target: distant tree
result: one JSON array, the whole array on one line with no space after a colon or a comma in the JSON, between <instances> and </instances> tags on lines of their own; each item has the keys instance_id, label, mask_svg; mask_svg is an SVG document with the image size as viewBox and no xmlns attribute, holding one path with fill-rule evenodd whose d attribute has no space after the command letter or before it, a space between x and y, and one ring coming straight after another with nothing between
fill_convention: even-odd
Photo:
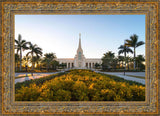
<instances>
[{"instance_id":1,"label":"distant tree","mask_svg":"<svg viewBox=\"0 0 160 116\"><path fill-rule=\"evenodd\" d=\"M59 65L59 62L55 60L54 59L51 63L53 70L56 70Z\"/></svg>"},{"instance_id":2,"label":"distant tree","mask_svg":"<svg viewBox=\"0 0 160 116\"><path fill-rule=\"evenodd\" d=\"M116 70L118 63L118 58L114 58L111 64L112 68Z\"/></svg>"},{"instance_id":3,"label":"distant tree","mask_svg":"<svg viewBox=\"0 0 160 116\"><path fill-rule=\"evenodd\" d=\"M125 71L126 69L126 53L130 53L128 52L133 53L133 52L129 47L125 45L122 45L118 48L119 50L118 54L120 55L120 54L124 53L125 61Z\"/></svg>"},{"instance_id":4,"label":"distant tree","mask_svg":"<svg viewBox=\"0 0 160 116\"><path fill-rule=\"evenodd\" d=\"M128 69L129 71L130 69L130 63L131 59L128 55L126 58L126 62Z\"/></svg>"},{"instance_id":5,"label":"distant tree","mask_svg":"<svg viewBox=\"0 0 160 116\"><path fill-rule=\"evenodd\" d=\"M119 61L118 65L119 63L119 68L121 68L121 65L123 69L124 56L120 56L119 54L118 58L118 63Z\"/></svg>"},{"instance_id":6,"label":"distant tree","mask_svg":"<svg viewBox=\"0 0 160 116\"><path fill-rule=\"evenodd\" d=\"M136 34L132 34L134 35L130 36L130 40L128 40L127 38L126 43L125 45L129 47L133 47L134 51L134 71L135 69L136 63L135 59L136 55L136 48L144 44L146 44L142 41L138 41L138 36Z\"/></svg>"},{"instance_id":7,"label":"distant tree","mask_svg":"<svg viewBox=\"0 0 160 116\"><path fill-rule=\"evenodd\" d=\"M26 46L30 43L25 41L27 40L22 40L22 37L19 33L18 38L18 40L15 39L15 45L16 43L15 48L16 50L17 48L17 53L18 55L20 51L20 72L22 68L22 51L29 49L30 48Z\"/></svg>"},{"instance_id":8,"label":"distant tree","mask_svg":"<svg viewBox=\"0 0 160 116\"><path fill-rule=\"evenodd\" d=\"M108 69L108 70L112 68L112 63L115 57L114 52L113 54L110 50L109 52L106 52L102 58L102 69L104 70Z\"/></svg>"},{"instance_id":9,"label":"distant tree","mask_svg":"<svg viewBox=\"0 0 160 116\"><path fill-rule=\"evenodd\" d=\"M40 61L40 56L33 56L32 60L33 66L34 69L35 65L38 66L38 64Z\"/></svg>"},{"instance_id":10,"label":"distant tree","mask_svg":"<svg viewBox=\"0 0 160 116\"><path fill-rule=\"evenodd\" d=\"M136 58L136 64L138 69L140 70L144 70L145 69L145 65L142 63L146 60L145 59L143 55L138 55Z\"/></svg>"},{"instance_id":11,"label":"distant tree","mask_svg":"<svg viewBox=\"0 0 160 116\"><path fill-rule=\"evenodd\" d=\"M96 69L100 67L100 64L99 63L95 63L95 67Z\"/></svg>"},{"instance_id":12,"label":"distant tree","mask_svg":"<svg viewBox=\"0 0 160 116\"><path fill-rule=\"evenodd\" d=\"M42 56L43 53L41 48L39 47L35 44L33 45L31 42L29 47L30 51L27 53L26 57L27 56L30 54L32 59L31 62L32 60L32 72L34 69L34 61L33 63L34 59L34 56L38 57Z\"/></svg>"},{"instance_id":13,"label":"distant tree","mask_svg":"<svg viewBox=\"0 0 160 116\"><path fill-rule=\"evenodd\" d=\"M63 69L67 66L66 63L62 63L58 65L60 66L58 67L62 67Z\"/></svg>"},{"instance_id":14,"label":"distant tree","mask_svg":"<svg viewBox=\"0 0 160 116\"><path fill-rule=\"evenodd\" d=\"M43 60L42 57L38 57L37 61L36 59L37 69L40 69L41 71L41 65Z\"/></svg>"},{"instance_id":15,"label":"distant tree","mask_svg":"<svg viewBox=\"0 0 160 116\"><path fill-rule=\"evenodd\" d=\"M22 63L25 67L27 72L28 68L29 63L31 63L31 57L29 56L24 56L22 60Z\"/></svg>"},{"instance_id":16,"label":"distant tree","mask_svg":"<svg viewBox=\"0 0 160 116\"><path fill-rule=\"evenodd\" d=\"M42 62L46 65L46 67L47 71L48 71L52 63L52 62L56 57L54 53L46 53L45 55L44 53L44 58Z\"/></svg>"}]
</instances>

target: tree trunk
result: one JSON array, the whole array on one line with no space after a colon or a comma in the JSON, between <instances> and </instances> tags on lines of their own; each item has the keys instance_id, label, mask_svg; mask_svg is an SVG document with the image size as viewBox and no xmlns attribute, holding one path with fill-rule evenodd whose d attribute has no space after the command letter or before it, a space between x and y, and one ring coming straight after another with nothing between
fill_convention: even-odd
<instances>
[{"instance_id":1,"label":"tree trunk","mask_svg":"<svg viewBox=\"0 0 160 116\"><path fill-rule=\"evenodd\" d=\"M126 69L126 52L124 53L125 55L125 71Z\"/></svg>"},{"instance_id":2,"label":"tree trunk","mask_svg":"<svg viewBox=\"0 0 160 116\"><path fill-rule=\"evenodd\" d=\"M18 71L18 63L19 61L17 59L16 66L16 71ZM19 59L18 51L17 49L17 54Z\"/></svg>"},{"instance_id":3,"label":"tree trunk","mask_svg":"<svg viewBox=\"0 0 160 116\"><path fill-rule=\"evenodd\" d=\"M22 50L20 48L20 72L22 68L21 64L22 60Z\"/></svg>"},{"instance_id":4,"label":"tree trunk","mask_svg":"<svg viewBox=\"0 0 160 116\"><path fill-rule=\"evenodd\" d=\"M32 55L32 72L34 68L34 67L33 64L34 66L33 59L33 53Z\"/></svg>"},{"instance_id":5,"label":"tree trunk","mask_svg":"<svg viewBox=\"0 0 160 116\"><path fill-rule=\"evenodd\" d=\"M135 56L136 58L135 48L134 46L134 71L135 69L136 65Z\"/></svg>"},{"instance_id":6,"label":"tree trunk","mask_svg":"<svg viewBox=\"0 0 160 116\"><path fill-rule=\"evenodd\" d=\"M32 54L32 73L31 73L33 77L33 52Z\"/></svg>"},{"instance_id":7,"label":"tree trunk","mask_svg":"<svg viewBox=\"0 0 160 116\"><path fill-rule=\"evenodd\" d=\"M47 71L49 71L49 64L47 64Z\"/></svg>"},{"instance_id":8,"label":"tree trunk","mask_svg":"<svg viewBox=\"0 0 160 116\"><path fill-rule=\"evenodd\" d=\"M129 63L130 63L128 59L128 71L129 69Z\"/></svg>"},{"instance_id":9,"label":"tree trunk","mask_svg":"<svg viewBox=\"0 0 160 116\"><path fill-rule=\"evenodd\" d=\"M122 61L122 70L123 68L123 59Z\"/></svg>"},{"instance_id":10,"label":"tree trunk","mask_svg":"<svg viewBox=\"0 0 160 116\"><path fill-rule=\"evenodd\" d=\"M125 64L124 74L125 76L126 66L126 52L124 52L124 56Z\"/></svg>"},{"instance_id":11,"label":"tree trunk","mask_svg":"<svg viewBox=\"0 0 160 116\"><path fill-rule=\"evenodd\" d=\"M15 69L17 72L17 61L15 64Z\"/></svg>"}]
</instances>

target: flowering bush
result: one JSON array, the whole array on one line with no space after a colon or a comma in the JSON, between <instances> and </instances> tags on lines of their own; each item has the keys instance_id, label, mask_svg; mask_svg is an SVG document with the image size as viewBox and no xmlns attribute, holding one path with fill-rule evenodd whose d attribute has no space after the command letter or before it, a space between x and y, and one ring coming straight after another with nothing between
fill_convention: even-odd
<instances>
[{"instance_id":1,"label":"flowering bush","mask_svg":"<svg viewBox=\"0 0 160 116\"><path fill-rule=\"evenodd\" d=\"M128 81L123 80L116 77L113 78L106 75L101 74L88 70L84 70L80 69L82 70L72 70L67 73L65 73L62 75L55 77L52 79L44 81L43 82L42 84L35 84L33 83L28 86L25 87L23 86L16 89L16 101L144 101L145 99L145 86L143 85Z\"/></svg>"}]
</instances>

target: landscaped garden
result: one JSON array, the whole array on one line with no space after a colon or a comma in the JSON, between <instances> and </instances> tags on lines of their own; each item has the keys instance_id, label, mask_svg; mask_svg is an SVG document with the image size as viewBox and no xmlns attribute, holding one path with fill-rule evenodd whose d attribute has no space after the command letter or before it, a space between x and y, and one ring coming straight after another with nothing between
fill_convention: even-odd
<instances>
[{"instance_id":1,"label":"landscaped garden","mask_svg":"<svg viewBox=\"0 0 160 116\"><path fill-rule=\"evenodd\" d=\"M139 83L131 81L125 80L121 78L114 76L96 73L96 72L90 70L74 69L76 70L71 70L67 72L58 74L51 75L43 78L32 80L27 81L20 83L15 84L15 100L18 101L144 101L145 99L145 86Z\"/></svg>"}]
</instances>

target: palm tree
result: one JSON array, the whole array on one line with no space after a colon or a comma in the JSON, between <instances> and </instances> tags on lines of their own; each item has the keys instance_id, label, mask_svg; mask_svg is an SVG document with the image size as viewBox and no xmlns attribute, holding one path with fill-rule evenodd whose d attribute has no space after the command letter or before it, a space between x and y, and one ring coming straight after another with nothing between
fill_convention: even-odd
<instances>
[{"instance_id":1,"label":"palm tree","mask_svg":"<svg viewBox=\"0 0 160 116\"><path fill-rule=\"evenodd\" d=\"M145 68L144 64L142 63L146 60L145 59L143 55L139 55L136 57L136 61L137 69L138 67L140 71L141 70Z\"/></svg>"},{"instance_id":2,"label":"palm tree","mask_svg":"<svg viewBox=\"0 0 160 116\"><path fill-rule=\"evenodd\" d=\"M31 57L29 56L24 56L22 60L23 61L23 65L28 65L30 62L31 61Z\"/></svg>"},{"instance_id":3,"label":"palm tree","mask_svg":"<svg viewBox=\"0 0 160 116\"><path fill-rule=\"evenodd\" d=\"M138 36L136 34L132 34L134 35L130 36L130 40L127 39L126 42L125 46L126 45L129 47L133 47L134 51L134 69L135 71L135 67L136 63L135 61L136 53L136 48L144 44L146 44L142 41L138 41Z\"/></svg>"},{"instance_id":4,"label":"palm tree","mask_svg":"<svg viewBox=\"0 0 160 116\"><path fill-rule=\"evenodd\" d=\"M133 53L133 52L129 47L125 45L121 45L118 49L120 49L118 53L119 55L123 53L124 53L125 61L125 71L126 69L126 53L130 53L128 52Z\"/></svg>"},{"instance_id":5,"label":"palm tree","mask_svg":"<svg viewBox=\"0 0 160 116\"><path fill-rule=\"evenodd\" d=\"M24 56L22 60L23 63L21 64L25 65L26 73L28 69L28 64L30 63L31 59L31 57L29 56Z\"/></svg>"},{"instance_id":6,"label":"palm tree","mask_svg":"<svg viewBox=\"0 0 160 116\"><path fill-rule=\"evenodd\" d=\"M130 63L130 57L128 56L127 55L126 59L128 70L130 69L130 65L129 67Z\"/></svg>"},{"instance_id":7,"label":"palm tree","mask_svg":"<svg viewBox=\"0 0 160 116\"><path fill-rule=\"evenodd\" d=\"M96 63L95 64L95 65L96 70L99 66L100 68L100 64Z\"/></svg>"},{"instance_id":8,"label":"palm tree","mask_svg":"<svg viewBox=\"0 0 160 116\"><path fill-rule=\"evenodd\" d=\"M18 40L15 39L15 44L16 42L15 49L17 49L17 54L18 54L20 50L20 70L21 72L22 62L22 49L23 51L28 49L27 44L30 43L25 41L27 40L22 40L22 37L19 33L18 38Z\"/></svg>"},{"instance_id":9,"label":"palm tree","mask_svg":"<svg viewBox=\"0 0 160 116\"><path fill-rule=\"evenodd\" d=\"M43 62L46 64L46 68L48 72L50 66L52 62L56 57L54 53L47 53L43 55L45 56Z\"/></svg>"},{"instance_id":10,"label":"palm tree","mask_svg":"<svg viewBox=\"0 0 160 116\"><path fill-rule=\"evenodd\" d=\"M112 62L112 67L115 71L116 70L118 62L118 58L114 58Z\"/></svg>"},{"instance_id":11,"label":"palm tree","mask_svg":"<svg viewBox=\"0 0 160 116\"><path fill-rule=\"evenodd\" d=\"M122 68L123 68L124 56L118 56L119 66L119 70L121 66L122 64ZM121 63L121 62L122 62L123 63Z\"/></svg>"},{"instance_id":12,"label":"palm tree","mask_svg":"<svg viewBox=\"0 0 160 116\"><path fill-rule=\"evenodd\" d=\"M107 69L111 69L112 67L112 63L115 57L114 53L110 52L112 51L107 51L109 52L106 52L102 58L102 66L103 70Z\"/></svg>"},{"instance_id":13,"label":"palm tree","mask_svg":"<svg viewBox=\"0 0 160 116\"><path fill-rule=\"evenodd\" d=\"M36 64L38 66L40 60L40 56L33 56L32 60L33 64L33 70Z\"/></svg>"},{"instance_id":14,"label":"palm tree","mask_svg":"<svg viewBox=\"0 0 160 116\"><path fill-rule=\"evenodd\" d=\"M29 56L27 55L31 54L32 61L31 59L32 63L32 72L34 68L34 61L33 63L34 59L33 59L36 54L37 57L42 56L43 52L42 54L42 49L35 44L33 45L30 41L29 45L31 45L29 47L30 51L28 52L26 56Z\"/></svg>"},{"instance_id":15,"label":"palm tree","mask_svg":"<svg viewBox=\"0 0 160 116\"><path fill-rule=\"evenodd\" d=\"M37 69L41 69L42 58L41 57L37 57L36 61L37 67Z\"/></svg>"},{"instance_id":16,"label":"palm tree","mask_svg":"<svg viewBox=\"0 0 160 116\"><path fill-rule=\"evenodd\" d=\"M17 72L18 64L18 63L20 59L18 54L15 54L15 69Z\"/></svg>"},{"instance_id":17,"label":"palm tree","mask_svg":"<svg viewBox=\"0 0 160 116\"><path fill-rule=\"evenodd\" d=\"M55 70L56 70L58 65L59 65L59 62L55 60L54 59L51 63L52 69Z\"/></svg>"}]
</instances>

